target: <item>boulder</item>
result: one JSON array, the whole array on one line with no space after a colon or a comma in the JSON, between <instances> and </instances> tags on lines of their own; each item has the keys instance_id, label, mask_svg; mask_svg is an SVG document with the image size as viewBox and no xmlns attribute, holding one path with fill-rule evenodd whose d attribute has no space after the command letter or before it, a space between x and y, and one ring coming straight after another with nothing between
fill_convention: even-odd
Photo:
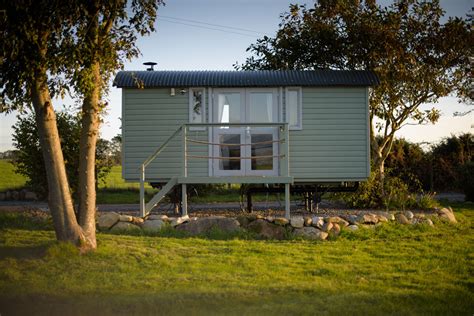
<instances>
[{"instance_id":1,"label":"boulder","mask_svg":"<svg viewBox=\"0 0 474 316\"><path fill-rule=\"evenodd\" d=\"M25 194L24 199L27 200L31 200L35 201L38 200L36 193L31 191L26 191Z\"/></svg>"},{"instance_id":2,"label":"boulder","mask_svg":"<svg viewBox=\"0 0 474 316\"><path fill-rule=\"evenodd\" d=\"M348 221L350 225L355 225L359 223L359 216L351 214L346 216L345 217L346 221Z\"/></svg>"},{"instance_id":3,"label":"boulder","mask_svg":"<svg viewBox=\"0 0 474 316\"><path fill-rule=\"evenodd\" d=\"M360 228L356 225L351 225L347 226L347 229L353 231L355 231L359 229Z\"/></svg>"},{"instance_id":4,"label":"boulder","mask_svg":"<svg viewBox=\"0 0 474 316\"><path fill-rule=\"evenodd\" d=\"M180 217L171 218L170 223L171 226L174 227L175 227L189 221L189 216L187 215Z\"/></svg>"},{"instance_id":5,"label":"boulder","mask_svg":"<svg viewBox=\"0 0 474 316\"><path fill-rule=\"evenodd\" d=\"M406 225L411 223L410 222L406 217L404 214L400 213L399 213L395 215L396 221L400 224Z\"/></svg>"},{"instance_id":6,"label":"boulder","mask_svg":"<svg viewBox=\"0 0 474 316\"><path fill-rule=\"evenodd\" d=\"M380 212L379 215L383 216L389 220L390 221L394 221L395 219L395 217L393 213L385 212Z\"/></svg>"},{"instance_id":7,"label":"boulder","mask_svg":"<svg viewBox=\"0 0 474 316\"><path fill-rule=\"evenodd\" d=\"M273 216L268 216L265 218L268 222L273 223L275 219Z\"/></svg>"},{"instance_id":8,"label":"boulder","mask_svg":"<svg viewBox=\"0 0 474 316\"><path fill-rule=\"evenodd\" d=\"M322 217L317 216L313 216L312 219L312 226L316 227L320 229L323 227L324 223L324 218Z\"/></svg>"},{"instance_id":9,"label":"boulder","mask_svg":"<svg viewBox=\"0 0 474 316\"><path fill-rule=\"evenodd\" d=\"M292 218L291 216L290 222L291 226L295 228L300 228L304 226L304 220L303 216L293 216Z\"/></svg>"},{"instance_id":10,"label":"boulder","mask_svg":"<svg viewBox=\"0 0 474 316\"><path fill-rule=\"evenodd\" d=\"M256 219L263 219L266 217L262 216L264 215L258 214L256 215Z\"/></svg>"},{"instance_id":11,"label":"boulder","mask_svg":"<svg viewBox=\"0 0 474 316\"><path fill-rule=\"evenodd\" d=\"M325 218L326 223L327 222L336 223L340 225L345 227L349 225L349 222L340 217L336 216L335 217L331 217Z\"/></svg>"},{"instance_id":12,"label":"boulder","mask_svg":"<svg viewBox=\"0 0 474 316\"><path fill-rule=\"evenodd\" d=\"M308 216L304 217L304 225L307 226L311 226L312 224L312 218Z\"/></svg>"},{"instance_id":13,"label":"boulder","mask_svg":"<svg viewBox=\"0 0 474 316\"><path fill-rule=\"evenodd\" d=\"M334 224L330 222L326 222L321 229L324 233L325 232L329 233L332 228L333 228Z\"/></svg>"},{"instance_id":14,"label":"boulder","mask_svg":"<svg viewBox=\"0 0 474 316\"><path fill-rule=\"evenodd\" d=\"M147 220L160 220L165 222L169 222L170 220L168 216L166 215L152 214L147 217Z\"/></svg>"},{"instance_id":15,"label":"boulder","mask_svg":"<svg viewBox=\"0 0 474 316\"><path fill-rule=\"evenodd\" d=\"M165 226L165 222L161 220L157 219L158 220L147 220L143 223L142 228L144 231L151 232L157 232L159 231Z\"/></svg>"},{"instance_id":16,"label":"boulder","mask_svg":"<svg viewBox=\"0 0 474 316\"><path fill-rule=\"evenodd\" d=\"M376 215L370 213L368 214L363 214L359 215L357 219L357 223L365 224L369 224L373 225L378 223L378 220Z\"/></svg>"},{"instance_id":17,"label":"boulder","mask_svg":"<svg viewBox=\"0 0 474 316\"><path fill-rule=\"evenodd\" d=\"M297 237L302 237L307 239L316 240L324 240L328 237L328 233L322 231L316 228L312 227L305 227L301 228L298 228L294 230L293 234Z\"/></svg>"},{"instance_id":18,"label":"boulder","mask_svg":"<svg viewBox=\"0 0 474 316\"><path fill-rule=\"evenodd\" d=\"M425 221L426 224L432 227L434 227L434 224L432 220L428 218L426 218Z\"/></svg>"},{"instance_id":19,"label":"boulder","mask_svg":"<svg viewBox=\"0 0 474 316\"><path fill-rule=\"evenodd\" d=\"M259 219L249 224L247 229L251 232L254 232L259 238L266 239L272 239L281 240L285 238L285 228L281 226L273 224L261 219Z\"/></svg>"},{"instance_id":20,"label":"boulder","mask_svg":"<svg viewBox=\"0 0 474 316\"><path fill-rule=\"evenodd\" d=\"M176 229L184 231L191 235L197 235L205 233L209 231L214 228L216 228L224 232L228 233L232 233L240 230L240 223L236 219L219 216L211 216L209 217L205 217L185 223L176 227Z\"/></svg>"},{"instance_id":21,"label":"boulder","mask_svg":"<svg viewBox=\"0 0 474 316\"><path fill-rule=\"evenodd\" d=\"M457 223L457 221L451 208L443 208L437 212L440 219L451 223Z\"/></svg>"},{"instance_id":22,"label":"boulder","mask_svg":"<svg viewBox=\"0 0 474 316\"><path fill-rule=\"evenodd\" d=\"M330 229L329 234L334 237L340 236L339 235L341 231L341 228L339 224L337 223L332 223L333 225L334 226Z\"/></svg>"},{"instance_id":23,"label":"boulder","mask_svg":"<svg viewBox=\"0 0 474 316\"><path fill-rule=\"evenodd\" d=\"M113 212L110 212L106 213L101 213L98 219L97 226L98 224L99 229L109 229L118 222L119 222L120 216L118 213Z\"/></svg>"},{"instance_id":24,"label":"boulder","mask_svg":"<svg viewBox=\"0 0 474 316\"><path fill-rule=\"evenodd\" d=\"M140 227L128 222L118 222L109 230L112 232L134 232L141 231Z\"/></svg>"},{"instance_id":25,"label":"boulder","mask_svg":"<svg viewBox=\"0 0 474 316\"><path fill-rule=\"evenodd\" d=\"M143 224L144 220L143 218L139 217L132 217L132 221L131 222L136 225L140 225Z\"/></svg>"},{"instance_id":26,"label":"boulder","mask_svg":"<svg viewBox=\"0 0 474 316\"><path fill-rule=\"evenodd\" d=\"M376 216L378 223L381 223L388 222L388 218L383 215L376 215Z\"/></svg>"},{"instance_id":27,"label":"boulder","mask_svg":"<svg viewBox=\"0 0 474 316\"><path fill-rule=\"evenodd\" d=\"M274 219L274 223L278 225L284 226L288 224L289 222L289 220L283 217L278 217Z\"/></svg>"},{"instance_id":28,"label":"boulder","mask_svg":"<svg viewBox=\"0 0 474 316\"><path fill-rule=\"evenodd\" d=\"M414 215L413 212L410 211L406 211L402 214L409 220L413 219Z\"/></svg>"},{"instance_id":29,"label":"boulder","mask_svg":"<svg viewBox=\"0 0 474 316\"><path fill-rule=\"evenodd\" d=\"M241 227L247 227L250 222L250 221L247 216L242 215L238 215L236 219L239 223Z\"/></svg>"},{"instance_id":30,"label":"boulder","mask_svg":"<svg viewBox=\"0 0 474 316\"><path fill-rule=\"evenodd\" d=\"M120 215L119 217L119 221L124 222L131 222L133 221L133 217L129 215Z\"/></svg>"}]
</instances>

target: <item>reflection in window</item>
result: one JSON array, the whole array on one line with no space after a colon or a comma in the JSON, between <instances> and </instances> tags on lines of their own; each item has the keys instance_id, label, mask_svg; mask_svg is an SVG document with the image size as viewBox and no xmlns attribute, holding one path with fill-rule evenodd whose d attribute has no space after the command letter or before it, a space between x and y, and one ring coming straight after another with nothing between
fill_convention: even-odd
<instances>
[{"instance_id":1,"label":"reflection in window","mask_svg":"<svg viewBox=\"0 0 474 316\"><path fill-rule=\"evenodd\" d=\"M301 93L301 89L297 88L291 88L286 91L286 117L289 124L289 129L302 129L302 110Z\"/></svg>"},{"instance_id":2,"label":"reflection in window","mask_svg":"<svg viewBox=\"0 0 474 316\"><path fill-rule=\"evenodd\" d=\"M268 123L273 121L273 93L261 92L251 92L250 95L250 102L249 106L250 113L249 122L257 122Z\"/></svg>"},{"instance_id":3,"label":"reflection in window","mask_svg":"<svg viewBox=\"0 0 474 316\"><path fill-rule=\"evenodd\" d=\"M219 136L219 144L226 144L229 146L220 146L220 157L225 158L240 158L241 156L240 137L242 136L239 134L224 134ZM219 165L220 170L241 170L241 159L221 159Z\"/></svg>"}]
</instances>

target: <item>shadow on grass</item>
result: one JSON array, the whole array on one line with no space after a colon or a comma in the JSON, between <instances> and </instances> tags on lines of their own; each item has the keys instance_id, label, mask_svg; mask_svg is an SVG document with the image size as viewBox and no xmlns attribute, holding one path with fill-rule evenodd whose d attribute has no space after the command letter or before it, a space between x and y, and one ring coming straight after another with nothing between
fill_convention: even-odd
<instances>
[{"instance_id":1,"label":"shadow on grass","mask_svg":"<svg viewBox=\"0 0 474 316\"><path fill-rule=\"evenodd\" d=\"M39 259L43 258L46 254L51 243L37 246L0 246L0 260L10 258L19 260L34 259Z\"/></svg>"}]
</instances>

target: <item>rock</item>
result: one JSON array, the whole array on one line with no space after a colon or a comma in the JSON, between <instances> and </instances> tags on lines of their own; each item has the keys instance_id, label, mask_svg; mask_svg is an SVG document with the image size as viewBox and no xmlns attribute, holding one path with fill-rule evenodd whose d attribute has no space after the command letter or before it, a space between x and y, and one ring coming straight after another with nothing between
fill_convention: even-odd
<instances>
[{"instance_id":1,"label":"rock","mask_svg":"<svg viewBox=\"0 0 474 316\"><path fill-rule=\"evenodd\" d=\"M411 223L410 222L406 217L404 214L400 213L399 213L395 215L396 221L400 224L406 225Z\"/></svg>"},{"instance_id":2,"label":"rock","mask_svg":"<svg viewBox=\"0 0 474 316\"><path fill-rule=\"evenodd\" d=\"M312 227L305 227L301 228L298 228L294 230L293 234L297 237L302 237L307 239L316 240L324 240L328 237L328 233L319 230L319 229Z\"/></svg>"},{"instance_id":3,"label":"rock","mask_svg":"<svg viewBox=\"0 0 474 316\"><path fill-rule=\"evenodd\" d=\"M395 217L393 213L385 212L380 212L379 215L383 216L389 220L390 221L394 221L395 219Z\"/></svg>"},{"instance_id":4,"label":"rock","mask_svg":"<svg viewBox=\"0 0 474 316\"><path fill-rule=\"evenodd\" d=\"M144 219L140 217L132 217L132 223L136 225L140 225L144 223Z\"/></svg>"},{"instance_id":5,"label":"rock","mask_svg":"<svg viewBox=\"0 0 474 316\"><path fill-rule=\"evenodd\" d=\"M311 226L312 224L312 218L308 216L304 217L304 225L307 226Z\"/></svg>"},{"instance_id":6,"label":"rock","mask_svg":"<svg viewBox=\"0 0 474 316\"><path fill-rule=\"evenodd\" d=\"M169 222L170 220L168 216L166 215L152 214L147 217L147 220L160 220L165 222Z\"/></svg>"},{"instance_id":7,"label":"rock","mask_svg":"<svg viewBox=\"0 0 474 316\"><path fill-rule=\"evenodd\" d=\"M24 199L27 200L31 200L35 201L38 200L37 196L35 192L27 191L25 193Z\"/></svg>"},{"instance_id":8,"label":"rock","mask_svg":"<svg viewBox=\"0 0 474 316\"><path fill-rule=\"evenodd\" d=\"M333 223L333 226L329 232L330 235L334 237L340 236L339 235L341 231L341 228L339 224L337 223Z\"/></svg>"},{"instance_id":9,"label":"rock","mask_svg":"<svg viewBox=\"0 0 474 316\"><path fill-rule=\"evenodd\" d=\"M434 227L434 224L432 220L428 218L426 218L425 221L426 224L432 227Z\"/></svg>"},{"instance_id":10,"label":"rock","mask_svg":"<svg viewBox=\"0 0 474 316\"><path fill-rule=\"evenodd\" d=\"M120 216L118 213L113 212L110 212L106 213L101 213L98 219L97 226L98 224L99 229L109 229L118 222L119 222Z\"/></svg>"},{"instance_id":11,"label":"rock","mask_svg":"<svg viewBox=\"0 0 474 316\"><path fill-rule=\"evenodd\" d=\"M411 211L406 211L402 214L409 220L413 219L414 215Z\"/></svg>"},{"instance_id":12,"label":"rock","mask_svg":"<svg viewBox=\"0 0 474 316\"><path fill-rule=\"evenodd\" d=\"M323 227L324 223L324 218L322 217L317 216L313 216L312 219L312 226L316 227L320 229Z\"/></svg>"},{"instance_id":13,"label":"rock","mask_svg":"<svg viewBox=\"0 0 474 316\"><path fill-rule=\"evenodd\" d=\"M289 222L289 220L283 217L278 217L274 219L274 223L278 225L284 226L288 224Z\"/></svg>"},{"instance_id":14,"label":"rock","mask_svg":"<svg viewBox=\"0 0 474 316\"><path fill-rule=\"evenodd\" d=\"M267 219L265 220L271 223L273 223L275 219L273 216L268 216L264 219Z\"/></svg>"},{"instance_id":15,"label":"rock","mask_svg":"<svg viewBox=\"0 0 474 316\"><path fill-rule=\"evenodd\" d=\"M264 219L265 217L263 215L257 214L256 217L256 219Z\"/></svg>"},{"instance_id":16,"label":"rock","mask_svg":"<svg viewBox=\"0 0 474 316\"><path fill-rule=\"evenodd\" d=\"M376 215L376 216L378 223L388 222L388 220L385 216L381 215Z\"/></svg>"},{"instance_id":17,"label":"rock","mask_svg":"<svg viewBox=\"0 0 474 316\"><path fill-rule=\"evenodd\" d=\"M358 223L367 224L377 224L378 220L376 216L376 215L370 213L368 214L362 214L358 216L357 221Z\"/></svg>"},{"instance_id":18,"label":"rock","mask_svg":"<svg viewBox=\"0 0 474 316\"><path fill-rule=\"evenodd\" d=\"M350 231L355 231L359 229L360 228L356 225L350 225L346 227L348 228L346 229L352 230Z\"/></svg>"},{"instance_id":19,"label":"rock","mask_svg":"<svg viewBox=\"0 0 474 316\"><path fill-rule=\"evenodd\" d=\"M349 225L349 223L347 221L340 217L336 216L337 217L329 217L324 220L327 222L336 223L341 225L344 226L344 227Z\"/></svg>"},{"instance_id":20,"label":"rock","mask_svg":"<svg viewBox=\"0 0 474 316\"><path fill-rule=\"evenodd\" d=\"M205 233L209 231L214 228L216 228L224 232L228 233L232 233L240 230L240 223L236 219L219 216L211 216L209 217L200 218L196 220L190 221L181 225L177 226L176 229L184 231L191 235L197 235Z\"/></svg>"},{"instance_id":21,"label":"rock","mask_svg":"<svg viewBox=\"0 0 474 316\"><path fill-rule=\"evenodd\" d=\"M113 226L110 230L112 232L136 232L141 230L139 227L131 223L127 222L117 222L117 224Z\"/></svg>"},{"instance_id":22,"label":"rock","mask_svg":"<svg viewBox=\"0 0 474 316\"><path fill-rule=\"evenodd\" d=\"M261 219L259 219L249 224L248 230L257 234L257 237L264 239L272 239L281 240L285 238L285 228L281 226L273 224Z\"/></svg>"},{"instance_id":23,"label":"rock","mask_svg":"<svg viewBox=\"0 0 474 316\"><path fill-rule=\"evenodd\" d=\"M128 215L120 215L119 217L119 221L124 222L131 222L133 221L133 217Z\"/></svg>"},{"instance_id":24,"label":"rock","mask_svg":"<svg viewBox=\"0 0 474 316\"><path fill-rule=\"evenodd\" d=\"M189 216L187 215L180 217L171 218L170 223L171 226L174 227L175 227L189 221Z\"/></svg>"},{"instance_id":25,"label":"rock","mask_svg":"<svg viewBox=\"0 0 474 316\"><path fill-rule=\"evenodd\" d=\"M304 218L301 216L292 216L290 220L290 225L295 228L300 228L304 226Z\"/></svg>"},{"instance_id":26,"label":"rock","mask_svg":"<svg viewBox=\"0 0 474 316\"><path fill-rule=\"evenodd\" d=\"M446 208L443 208L437 212L440 219L451 223L457 223L457 221L451 208L450 209Z\"/></svg>"},{"instance_id":27,"label":"rock","mask_svg":"<svg viewBox=\"0 0 474 316\"><path fill-rule=\"evenodd\" d=\"M349 225L354 225L359 223L359 216L351 214L351 215L346 216L345 219L351 224Z\"/></svg>"},{"instance_id":28,"label":"rock","mask_svg":"<svg viewBox=\"0 0 474 316\"><path fill-rule=\"evenodd\" d=\"M157 232L159 231L165 226L165 222L161 220L157 219L158 220L147 220L143 223L142 228L144 231L151 232Z\"/></svg>"},{"instance_id":29,"label":"rock","mask_svg":"<svg viewBox=\"0 0 474 316\"><path fill-rule=\"evenodd\" d=\"M321 229L324 232L331 232L329 231L333 228L334 224L330 222L326 222Z\"/></svg>"},{"instance_id":30,"label":"rock","mask_svg":"<svg viewBox=\"0 0 474 316\"><path fill-rule=\"evenodd\" d=\"M241 227L247 227L250 222L250 220L246 217L248 216L239 215L236 219L239 223Z\"/></svg>"},{"instance_id":31,"label":"rock","mask_svg":"<svg viewBox=\"0 0 474 316\"><path fill-rule=\"evenodd\" d=\"M425 214L421 213L417 213L419 214L415 214L414 217L415 218L425 218L426 217Z\"/></svg>"}]
</instances>

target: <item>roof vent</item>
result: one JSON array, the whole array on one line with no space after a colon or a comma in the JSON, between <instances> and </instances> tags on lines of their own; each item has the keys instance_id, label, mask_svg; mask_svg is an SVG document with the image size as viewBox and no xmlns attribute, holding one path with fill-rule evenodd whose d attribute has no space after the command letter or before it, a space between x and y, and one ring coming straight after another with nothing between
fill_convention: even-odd
<instances>
[{"instance_id":1,"label":"roof vent","mask_svg":"<svg viewBox=\"0 0 474 316\"><path fill-rule=\"evenodd\" d=\"M144 63L143 64L143 65L150 66L150 67L145 70L149 71L154 71L154 66L158 64L155 62L146 62Z\"/></svg>"}]
</instances>

